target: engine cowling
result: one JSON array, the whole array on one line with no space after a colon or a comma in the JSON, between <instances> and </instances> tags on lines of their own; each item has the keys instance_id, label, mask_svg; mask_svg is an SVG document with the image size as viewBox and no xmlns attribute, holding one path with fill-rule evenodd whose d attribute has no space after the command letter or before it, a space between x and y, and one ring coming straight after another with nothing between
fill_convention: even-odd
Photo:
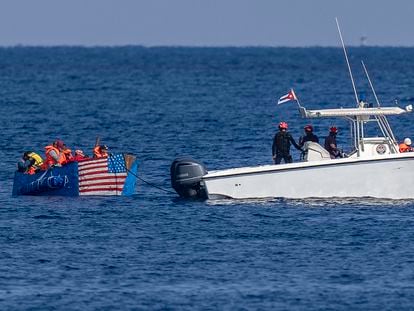
<instances>
[{"instance_id":1,"label":"engine cowling","mask_svg":"<svg viewBox=\"0 0 414 311\"><path fill-rule=\"evenodd\" d=\"M171 184L174 189L181 197L190 198L206 198L207 196L204 187L202 183L202 178L207 172L205 166L200 162L188 157L184 157L175 159L171 165L170 169L171 177Z\"/></svg>"}]
</instances>

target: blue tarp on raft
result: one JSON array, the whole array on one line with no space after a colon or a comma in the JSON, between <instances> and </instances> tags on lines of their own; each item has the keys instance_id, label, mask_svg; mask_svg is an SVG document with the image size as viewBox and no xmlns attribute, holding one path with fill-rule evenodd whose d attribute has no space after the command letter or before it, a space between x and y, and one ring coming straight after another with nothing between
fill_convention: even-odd
<instances>
[{"instance_id":1,"label":"blue tarp on raft","mask_svg":"<svg viewBox=\"0 0 414 311\"><path fill-rule=\"evenodd\" d=\"M58 167L54 167L50 168L46 171L42 171L33 175L15 172L12 196L24 195L47 196L79 196L81 187L82 191L82 195L123 195L127 196L135 193L138 166L138 162L135 156L128 154L112 154L107 158L100 160L94 159L90 159L80 162L74 162ZM100 176L103 170L110 174L112 173L115 177L123 172L124 179L120 178L124 183L116 181L116 188L121 187L122 191L108 192L104 193L107 188L113 186L107 186L108 182L105 180L95 180L100 178L95 176ZM79 186L79 172L85 176L85 170L88 172L95 170L98 172L87 173L87 177L81 176L82 187ZM104 187L102 193L98 191L93 193L93 187ZM93 182L96 186L88 186Z\"/></svg>"},{"instance_id":2,"label":"blue tarp on raft","mask_svg":"<svg viewBox=\"0 0 414 311\"><path fill-rule=\"evenodd\" d=\"M13 195L41 195L74 196L79 196L78 179L78 162L74 162L60 167L55 167L51 168L46 171L42 171L33 175L23 174L25 173L15 172L13 190Z\"/></svg>"}]
</instances>

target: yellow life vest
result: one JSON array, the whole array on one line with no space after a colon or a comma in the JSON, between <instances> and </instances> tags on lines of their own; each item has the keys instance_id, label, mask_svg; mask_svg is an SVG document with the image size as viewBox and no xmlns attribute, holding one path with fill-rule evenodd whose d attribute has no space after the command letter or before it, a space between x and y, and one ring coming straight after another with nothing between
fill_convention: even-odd
<instances>
[{"instance_id":1,"label":"yellow life vest","mask_svg":"<svg viewBox=\"0 0 414 311\"><path fill-rule=\"evenodd\" d=\"M30 158L28 159L34 159L35 161L34 166L38 167L39 169L43 164L43 160L41 156L34 152L30 152L27 156Z\"/></svg>"}]
</instances>

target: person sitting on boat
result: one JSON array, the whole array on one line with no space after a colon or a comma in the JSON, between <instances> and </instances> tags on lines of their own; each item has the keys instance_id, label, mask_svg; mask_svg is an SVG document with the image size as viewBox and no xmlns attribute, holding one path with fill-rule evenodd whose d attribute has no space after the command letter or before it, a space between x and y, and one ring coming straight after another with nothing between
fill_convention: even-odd
<instances>
[{"instance_id":1,"label":"person sitting on boat","mask_svg":"<svg viewBox=\"0 0 414 311\"><path fill-rule=\"evenodd\" d=\"M63 149L61 151L62 155L63 154L65 158L64 164L69 163L74 161L74 157L70 148L68 148L66 144L63 144Z\"/></svg>"},{"instance_id":2,"label":"person sitting on boat","mask_svg":"<svg viewBox=\"0 0 414 311\"><path fill-rule=\"evenodd\" d=\"M283 159L285 163L292 163L293 160L290 154L290 147L292 143L295 148L302 151L301 147L297 144L289 132L287 132L288 126L287 122L279 122L279 132L274 136L272 148L272 157L275 164L280 164L282 159Z\"/></svg>"},{"instance_id":3,"label":"person sitting on boat","mask_svg":"<svg viewBox=\"0 0 414 311\"><path fill-rule=\"evenodd\" d=\"M23 155L21 159L19 160L18 165L18 171L21 172L32 175L41 170L43 164L43 160L41 156L36 153L31 151L26 151Z\"/></svg>"},{"instance_id":4,"label":"person sitting on boat","mask_svg":"<svg viewBox=\"0 0 414 311\"><path fill-rule=\"evenodd\" d=\"M399 145L399 149L400 153L409 152L413 152L414 150L413 146L412 148L411 146L411 142L412 143L410 138L405 138L403 142Z\"/></svg>"},{"instance_id":5,"label":"person sitting on boat","mask_svg":"<svg viewBox=\"0 0 414 311\"><path fill-rule=\"evenodd\" d=\"M84 154L82 150L78 149L76 150L75 151L75 155L73 159L74 161L79 162L77 161L82 161L89 158L88 156Z\"/></svg>"},{"instance_id":6,"label":"person sitting on boat","mask_svg":"<svg viewBox=\"0 0 414 311\"><path fill-rule=\"evenodd\" d=\"M98 145L94 147L93 151L94 155L93 156L94 158L98 158L107 157L108 155L108 147L105 145Z\"/></svg>"},{"instance_id":7,"label":"person sitting on boat","mask_svg":"<svg viewBox=\"0 0 414 311\"><path fill-rule=\"evenodd\" d=\"M64 142L60 140L56 140L52 145L49 145L45 147L45 149L46 159L44 163L44 167L47 169L53 166L61 166L66 163L66 158L62 151L64 148Z\"/></svg>"},{"instance_id":8,"label":"person sitting on boat","mask_svg":"<svg viewBox=\"0 0 414 311\"><path fill-rule=\"evenodd\" d=\"M324 145L326 150L329 152L331 159L339 158L342 157L342 153L341 152L337 147L336 137L338 132L338 130L335 126L331 126L330 129L329 135L325 138L325 143Z\"/></svg>"},{"instance_id":9,"label":"person sitting on boat","mask_svg":"<svg viewBox=\"0 0 414 311\"><path fill-rule=\"evenodd\" d=\"M319 143L319 137L318 139L317 135L313 134L313 126L311 125L307 125L304 127L305 135L300 137L299 140L299 145L302 149L306 142L312 142Z\"/></svg>"}]
</instances>

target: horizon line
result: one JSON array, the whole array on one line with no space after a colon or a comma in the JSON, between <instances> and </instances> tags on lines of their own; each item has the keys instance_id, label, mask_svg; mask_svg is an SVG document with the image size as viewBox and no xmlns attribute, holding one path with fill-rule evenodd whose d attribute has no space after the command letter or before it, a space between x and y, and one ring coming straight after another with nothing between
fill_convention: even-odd
<instances>
[{"instance_id":1,"label":"horizon line","mask_svg":"<svg viewBox=\"0 0 414 311\"><path fill-rule=\"evenodd\" d=\"M342 48L338 45L302 45L304 46L296 45L291 46L287 45L183 45L179 44L175 45L161 45L163 44L157 45L129 44L90 44L43 44L22 44L4 45L0 44L0 49L15 48L87 48L121 48L130 47L149 48L147 49L156 48L213 48L211 49L218 48L216 49L225 48L241 48L239 49L248 48L277 48L294 49L317 48ZM414 45L372 45L366 44L364 45L347 45L347 47L354 48L414 48Z\"/></svg>"}]
</instances>

